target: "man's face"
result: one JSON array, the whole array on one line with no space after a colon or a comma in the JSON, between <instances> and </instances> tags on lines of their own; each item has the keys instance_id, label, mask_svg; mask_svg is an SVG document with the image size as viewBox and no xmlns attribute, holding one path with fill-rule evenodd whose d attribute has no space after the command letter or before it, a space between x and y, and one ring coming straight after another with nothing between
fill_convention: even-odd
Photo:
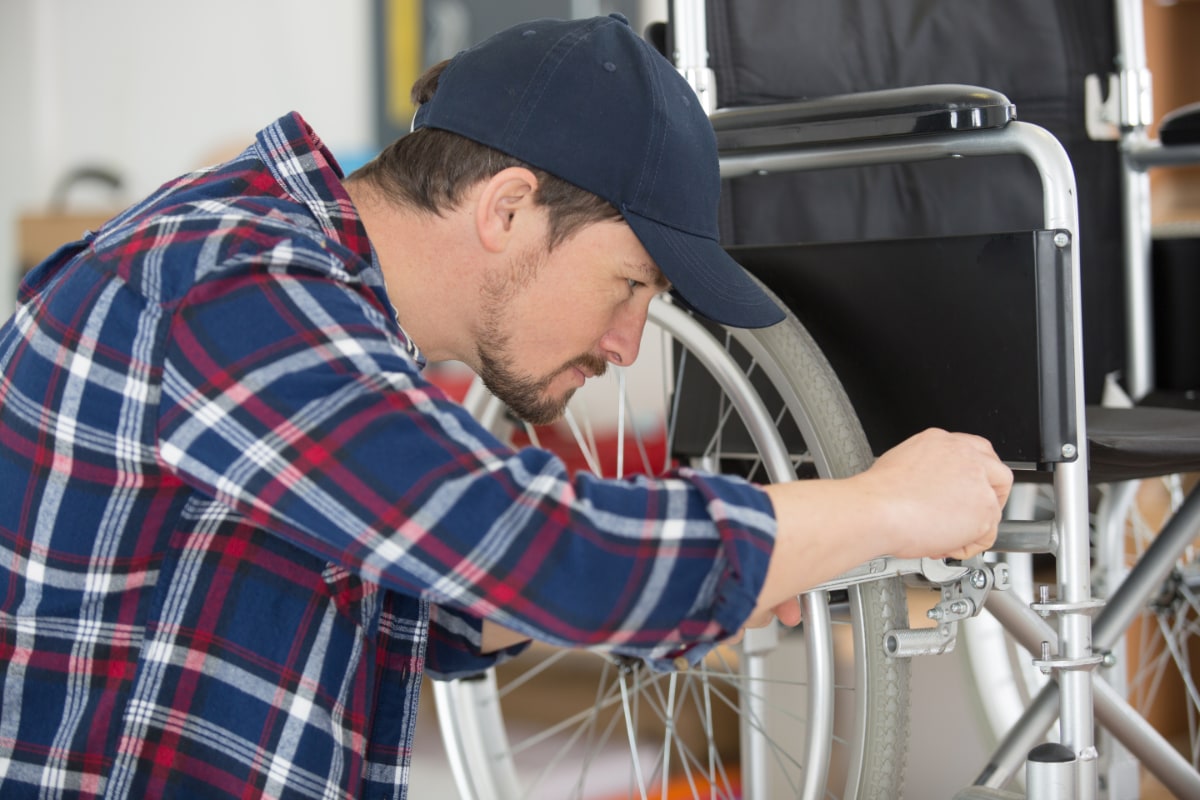
<instances>
[{"instance_id":1,"label":"man's face","mask_svg":"<svg viewBox=\"0 0 1200 800\"><path fill-rule=\"evenodd\" d=\"M604 373L609 362L628 366L636 359L650 300L670 287L630 228L622 221L591 224L548 252L544 245L518 253L510 260L508 271L485 286L484 317L477 337L479 373L486 386L521 418L534 424L547 424L561 416L570 398L586 379Z\"/></svg>"}]
</instances>

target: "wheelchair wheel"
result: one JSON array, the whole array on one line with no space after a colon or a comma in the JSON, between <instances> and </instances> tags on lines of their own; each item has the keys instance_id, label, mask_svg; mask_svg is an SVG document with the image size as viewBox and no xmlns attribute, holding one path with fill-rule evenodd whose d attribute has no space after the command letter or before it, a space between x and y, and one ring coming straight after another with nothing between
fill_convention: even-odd
<instances>
[{"instance_id":1,"label":"wheelchair wheel","mask_svg":"<svg viewBox=\"0 0 1200 800\"><path fill-rule=\"evenodd\" d=\"M805 623L793 631L779 627L748 631L741 645L717 647L700 665L663 675L634 662L535 644L523 656L479 678L435 683L434 692L443 735L462 798L469 800L531 798L747 798L896 797L900 794L908 725L908 661L887 658L882 643L885 630L908 625L905 595L899 579L886 579L834 594L818 592L804 596ZM595 381L575 399L565 425L530 430L514 425L496 400L476 385L466 403L479 420L517 444L531 443L557 451L570 466L617 478L636 472L656 474L681 462L738 474L759 482L850 475L870 464L870 451L846 397L817 347L794 318L764 331L730 331L706 326L667 301L655 301L637 366Z\"/></svg>"}]
</instances>

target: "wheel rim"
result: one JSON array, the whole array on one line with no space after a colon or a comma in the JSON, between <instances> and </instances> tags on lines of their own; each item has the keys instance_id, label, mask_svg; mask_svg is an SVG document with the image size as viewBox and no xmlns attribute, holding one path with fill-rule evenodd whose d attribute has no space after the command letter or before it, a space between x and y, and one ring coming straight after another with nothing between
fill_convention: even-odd
<instances>
[{"instance_id":1,"label":"wheel rim","mask_svg":"<svg viewBox=\"0 0 1200 800\"><path fill-rule=\"evenodd\" d=\"M740 648L719 647L698 667L666 674L653 673L641 664L577 652L540 649L478 679L434 684L445 741L464 798L505 800L529 797L657 797L756 798L825 796L826 764L834 764L833 796L856 792L864 747L866 703L856 702L854 689L865 681L857 658L834 660L834 651L863 649L862 627L848 624L860 600L856 590L840 605L833 625L824 593L805 597L805 635L771 629L750 632ZM661 330L674 344L658 349L669 364L650 367L662 371L666 398L659 409L672 421L682 401L677 387L683 372L698 362L724 386L743 387L756 370L767 376L779 367L748 332L726 332L722 343L680 309L655 301L648 330ZM791 479L797 470L830 474L819 449L790 458L779 435L787 411L809 441L816 441L803 408L788 408L787 391L780 393L781 410L765 408L754 393L735 388L716 408L719 420L738 419L754 441L757 454L722 448L722 424L697 461L706 468L727 468L741 459L744 474L756 481ZM675 423L664 421L658 434L648 437L640 413L622 399L616 413L618 453L601 456L596 428L575 414L566 425L590 452L579 466L612 478L639 471L657 475L670 460ZM529 713L522 691L547 680L551 674L591 675L589 700L576 709L555 700L557 719L524 731L519 718ZM486 426L498 428L505 413L493 399L474 388L466 403ZM559 449L542 431L528 431L516 441ZM617 392L628 398L623 373L616 377ZM741 365L727 354L733 345L743 353ZM619 767L607 760L623 752Z\"/></svg>"}]
</instances>

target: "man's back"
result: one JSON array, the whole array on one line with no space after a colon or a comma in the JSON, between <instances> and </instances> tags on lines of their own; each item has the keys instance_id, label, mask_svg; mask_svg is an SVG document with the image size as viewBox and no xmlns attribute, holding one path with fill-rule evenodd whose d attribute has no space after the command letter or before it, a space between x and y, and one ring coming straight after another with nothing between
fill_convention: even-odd
<instances>
[{"instance_id":1,"label":"man's back","mask_svg":"<svg viewBox=\"0 0 1200 800\"><path fill-rule=\"evenodd\" d=\"M331 169L308 164L315 192L310 206L291 198L261 159L249 153L230 166L181 179L39 266L22 285L19 312L0 332L0 450L0 655L3 707L0 729L0 793L9 798L56 788L64 796L175 796L196 791L201 774L211 793L353 794L363 786L365 739L389 742L382 761L397 764L408 738L399 715L372 732L371 692L381 665L391 663L400 703L420 674L419 664L407 677L393 665L413 663L410 647L421 637L376 637L381 618L420 619L428 610L416 600L392 595L263 529L164 458L164 430L184 413L163 399L188 381L219 382L230 366L220 363L213 315L238 315L285 297L284 284L268 276L261 254L285 249L290 270L341 273L338 280L353 285L352 266L369 267L369 250L353 215L320 218L319 178L337 181ZM288 334L262 315L257 344L245 351L268 363ZM321 157L292 143L287 157L297 162ZM211 403L196 418L226 413ZM367 258L339 243L357 241ZM399 778L385 772L378 775L390 786ZM368 306L374 290L359 286Z\"/></svg>"}]
</instances>

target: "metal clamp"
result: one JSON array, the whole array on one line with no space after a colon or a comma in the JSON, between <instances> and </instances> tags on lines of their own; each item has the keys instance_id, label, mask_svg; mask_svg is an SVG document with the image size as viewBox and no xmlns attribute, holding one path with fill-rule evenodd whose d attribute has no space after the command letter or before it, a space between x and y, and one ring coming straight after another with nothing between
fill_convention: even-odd
<instances>
[{"instance_id":1,"label":"metal clamp","mask_svg":"<svg viewBox=\"0 0 1200 800\"><path fill-rule=\"evenodd\" d=\"M1052 614L1065 613L1093 613L1105 605L1104 601L1095 598L1074 602L1051 600L1049 596L1049 587L1042 584L1039 588L1039 601L1030 604L1030 607L1044 618Z\"/></svg>"},{"instance_id":2,"label":"metal clamp","mask_svg":"<svg viewBox=\"0 0 1200 800\"><path fill-rule=\"evenodd\" d=\"M844 573L837 577L813 587L811 591L830 591L844 589L869 581L892 577L920 576L932 584L941 585L956 582L971 572L972 567L963 562L949 562L942 559L932 558L910 559L885 556L870 561Z\"/></svg>"},{"instance_id":3,"label":"metal clamp","mask_svg":"<svg viewBox=\"0 0 1200 800\"><path fill-rule=\"evenodd\" d=\"M1097 654L1080 658L1072 659L1053 657L1049 654L1050 642L1042 641L1042 658L1033 660L1032 664L1044 674L1049 674L1054 671L1089 670L1104 663L1105 658L1104 654Z\"/></svg>"},{"instance_id":4,"label":"metal clamp","mask_svg":"<svg viewBox=\"0 0 1200 800\"><path fill-rule=\"evenodd\" d=\"M1085 77L1085 123L1089 138L1096 141L1118 141L1122 130L1146 128L1153 120L1152 89L1152 76L1147 68L1136 69L1124 69L1117 73L1102 76L1093 74Z\"/></svg>"},{"instance_id":5,"label":"metal clamp","mask_svg":"<svg viewBox=\"0 0 1200 800\"><path fill-rule=\"evenodd\" d=\"M1007 589L1010 584L1008 566L1002 563L986 564L980 559L973 559L972 563L950 565L936 559L926 559L929 573L925 577L956 573L957 579L942 583L941 601L926 613L929 618L939 623L935 628L889 630L884 636L884 650L890 657L905 658L920 655L937 655L952 651L956 643L957 623L978 614L983 607L988 593L994 589Z\"/></svg>"}]
</instances>

